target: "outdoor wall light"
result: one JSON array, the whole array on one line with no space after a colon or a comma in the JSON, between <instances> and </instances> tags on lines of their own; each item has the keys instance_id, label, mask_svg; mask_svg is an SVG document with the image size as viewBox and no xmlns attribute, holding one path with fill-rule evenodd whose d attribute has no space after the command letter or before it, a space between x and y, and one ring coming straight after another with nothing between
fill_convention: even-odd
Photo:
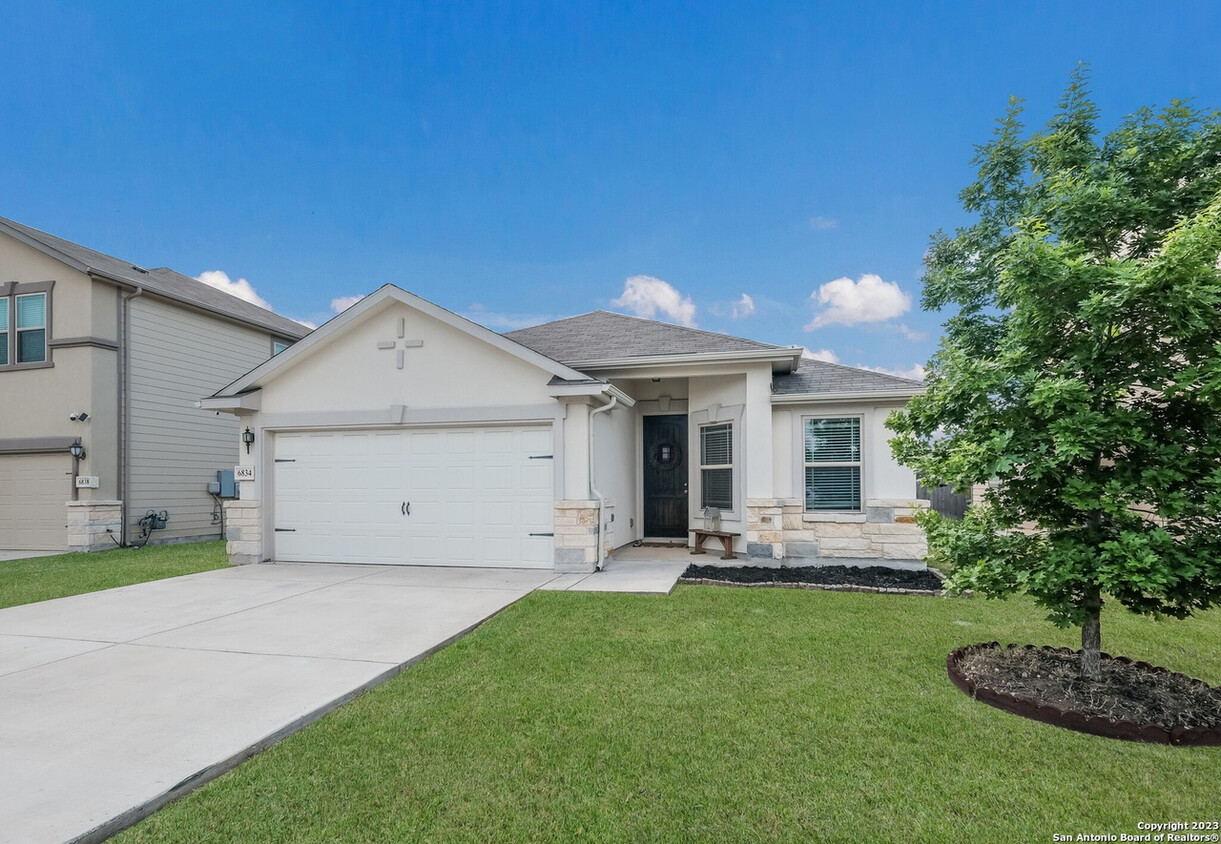
<instances>
[{"instance_id":1,"label":"outdoor wall light","mask_svg":"<svg viewBox=\"0 0 1221 844\"><path fill-rule=\"evenodd\" d=\"M68 448L75 460L80 461L84 460L86 455L86 450L79 439Z\"/></svg>"},{"instance_id":2,"label":"outdoor wall light","mask_svg":"<svg viewBox=\"0 0 1221 844\"><path fill-rule=\"evenodd\" d=\"M251 429L252 428L247 427L242 434L242 441L246 446L247 453L249 454L253 443L255 442L255 435Z\"/></svg>"}]
</instances>

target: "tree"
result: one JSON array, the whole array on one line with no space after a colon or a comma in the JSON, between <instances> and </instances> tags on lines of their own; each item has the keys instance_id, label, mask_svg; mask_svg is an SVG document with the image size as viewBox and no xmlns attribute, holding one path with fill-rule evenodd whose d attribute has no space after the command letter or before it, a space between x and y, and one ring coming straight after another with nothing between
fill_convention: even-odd
<instances>
[{"instance_id":1,"label":"tree","mask_svg":"<svg viewBox=\"0 0 1221 844\"><path fill-rule=\"evenodd\" d=\"M1025 591L1061 626L1082 627L1081 675L1092 679L1100 674L1100 609L1109 598L1137 613L1184 618L1221 600L1221 118L1177 100L1162 110L1141 109L1100 140L1084 67L1078 68L1047 129L1024 136L1021 101L1013 98L991 141L977 149L978 180L959 195L975 222L948 235L935 233L925 260L923 308L955 308L927 372L928 391L889 419L895 456L931 483L949 483L962 493L975 484L994 482L961 521L922 515L933 563L950 570L950 586L998 598Z\"/></svg>"}]
</instances>

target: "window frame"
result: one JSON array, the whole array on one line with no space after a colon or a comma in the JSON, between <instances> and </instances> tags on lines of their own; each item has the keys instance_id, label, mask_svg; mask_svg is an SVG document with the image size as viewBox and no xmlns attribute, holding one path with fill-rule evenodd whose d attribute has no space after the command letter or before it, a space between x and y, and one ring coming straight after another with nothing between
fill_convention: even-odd
<instances>
[{"instance_id":1,"label":"window frame","mask_svg":"<svg viewBox=\"0 0 1221 844\"><path fill-rule=\"evenodd\" d=\"M7 363L0 364L0 373L14 371L52 367L53 339L51 329L53 321L53 293L54 281L20 283L10 282L0 284L0 301L4 301L7 314L7 328L3 333ZM18 301L24 297L43 295L44 305L42 326L35 328L18 328ZM19 361L20 335L26 331L43 331L42 359L35 361Z\"/></svg>"},{"instance_id":2,"label":"window frame","mask_svg":"<svg viewBox=\"0 0 1221 844\"><path fill-rule=\"evenodd\" d=\"M274 357L291 347L293 345L293 341L283 339L276 337L271 337L271 357Z\"/></svg>"},{"instance_id":3,"label":"window frame","mask_svg":"<svg viewBox=\"0 0 1221 844\"><path fill-rule=\"evenodd\" d=\"M847 514L860 515L865 512L866 493L865 482L866 427L864 413L840 413L838 414L806 414L801 416L798 440L801 459L801 469L799 481L802 494L803 511L806 515ZM856 421L859 446L858 460L852 461L806 460L807 422L817 420L852 420ZM857 485L859 492L858 506L854 509L850 508L811 508L807 473L809 468L855 468L858 474Z\"/></svg>"},{"instance_id":4,"label":"window frame","mask_svg":"<svg viewBox=\"0 0 1221 844\"><path fill-rule=\"evenodd\" d=\"M717 420L698 423L697 428L699 487L699 509L702 510L707 507L717 507L723 514L735 512L736 496L735 486L737 475L737 450L735 446L735 428L733 420ZM715 427L726 427L728 432L729 463L705 464L704 459L704 441L705 431ZM729 470L729 507L706 503L706 486L703 473L710 470L719 471Z\"/></svg>"}]
</instances>

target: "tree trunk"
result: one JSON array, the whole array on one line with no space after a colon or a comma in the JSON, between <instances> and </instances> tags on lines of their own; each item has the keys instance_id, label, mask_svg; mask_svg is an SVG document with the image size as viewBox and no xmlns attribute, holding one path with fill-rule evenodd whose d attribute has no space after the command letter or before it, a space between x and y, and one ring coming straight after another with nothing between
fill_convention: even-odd
<instances>
[{"instance_id":1,"label":"tree trunk","mask_svg":"<svg viewBox=\"0 0 1221 844\"><path fill-rule=\"evenodd\" d=\"M1082 607L1089 613L1082 627L1082 643L1080 669L1081 676L1092 681L1100 677L1100 658L1101 646L1100 623L1100 612L1102 604L1100 590L1095 586L1086 592Z\"/></svg>"}]
</instances>

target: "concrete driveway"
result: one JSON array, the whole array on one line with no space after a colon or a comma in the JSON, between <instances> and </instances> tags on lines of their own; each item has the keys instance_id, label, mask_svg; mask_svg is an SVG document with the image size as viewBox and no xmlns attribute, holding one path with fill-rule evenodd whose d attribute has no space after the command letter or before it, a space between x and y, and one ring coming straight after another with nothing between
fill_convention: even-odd
<instances>
[{"instance_id":1,"label":"concrete driveway","mask_svg":"<svg viewBox=\"0 0 1221 844\"><path fill-rule=\"evenodd\" d=\"M274 564L221 570L0 610L0 842L52 842L101 839L227 769L399 671L556 577L551 571Z\"/></svg>"}]
</instances>

